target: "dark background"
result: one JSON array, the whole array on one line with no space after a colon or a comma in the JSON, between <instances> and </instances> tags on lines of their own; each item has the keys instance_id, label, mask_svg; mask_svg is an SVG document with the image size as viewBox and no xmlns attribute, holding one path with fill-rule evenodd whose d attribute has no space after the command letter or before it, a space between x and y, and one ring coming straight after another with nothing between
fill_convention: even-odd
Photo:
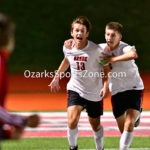
<instances>
[{"instance_id":1,"label":"dark background","mask_svg":"<svg viewBox=\"0 0 150 150\"><path fill-rule=\"evenodd\" d=\"M83 15L88 17L92 24L93 28L90 34L89 40L91 40L97 43L101 43L105 42L104 36L104 32L105 26L109 21L117 21L124 25L123 37L123 41L136 46L139 57L136 61L139 67L140 71L145 72L150 72L150 29L150 0L104 0L106 1L98 0L32 0L0 0L0 12L4 13L8 15L15 21L16 25L16 46L15 50L10 59L8 63L9 68L9 72L14 74L18 73L22 73L26 70L35 71L45 71L43 70L51 71L55 70L59 65L63 57L62 47L65 39L70 38L70 25L73 19L79 15Z\"/></svg>"}]
</instances>

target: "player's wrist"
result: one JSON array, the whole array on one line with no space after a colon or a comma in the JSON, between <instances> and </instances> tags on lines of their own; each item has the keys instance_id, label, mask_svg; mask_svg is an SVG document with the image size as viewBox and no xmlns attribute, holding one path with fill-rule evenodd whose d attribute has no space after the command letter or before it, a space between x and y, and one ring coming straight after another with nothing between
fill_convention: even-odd
<instances>
[{"instance_id":1,"label":"player's wrist","mask_svg":"<svg viewBox=\"0 0 150 150\"><path fill-rule=\"evenodd\" d=\"M103 88L108 89L109 88L109 84L107 80L105 81L104 82Z\"/></svg>"},{"instance_id":2,"label":"player's wrist","mask_svg":"<svg viewBox=\"0 0 150 150\"><path fill-rule=\"evenodd\" d=\"M105 60L102 61L98 63L103 66L103 65L107 65L109 63Z\"/></svg>"},{"instance_id":3,"label":"player's wrist","mask_svg":"<svg viewBox=\"0 0 150 150\"><path fill-rule=\"evenodd\" d=\"M59 82L60 76L59 74L56 74L53 80L53 81L58 82Z\"/></svg>"},{"instance_id":4,"label":"player's wrist","mask_svg":"<svg viewBox=\"0 0 150 150\"><path fill-rule=\"evenodd\" d=\"M117 62L126 60L124 59L126 58L122 55L118 56L112 57L112 62Z\"/></svg>"}]
</instances>

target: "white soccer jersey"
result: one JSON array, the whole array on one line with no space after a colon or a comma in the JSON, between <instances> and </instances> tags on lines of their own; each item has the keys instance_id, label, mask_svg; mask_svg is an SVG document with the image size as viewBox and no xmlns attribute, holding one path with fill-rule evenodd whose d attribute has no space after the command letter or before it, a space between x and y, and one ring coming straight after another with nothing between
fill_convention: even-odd
<instances>
[{"instance_id":1,"label":"white soccer jersey","mask_svg":"<svg viewBox=\"0 0 150 150\"><path fill-rule=\"evenodd\" d=\"M128 90L140 90L144 89L143 81L142 80L139 74L138 68L134 60L129 60L127 61L121 61L114 63L111 64L111 74L109 86L109 89L112 94L113 95L119 92L122 92ZM107 45L106 43L100 44L99 45L103 50L105 54L111 55L118 56L123 54L132 49L136 50L134 46L131 46L124 42L120 41L119 45L112 51L108 52L107 53L105 49Z\"/></svg>"},{"instance_id":2,"label":"white soccer jersey","mask_svg":"<svg viewBox=\"0 0 150 150\"><path fill-rule=\"evenodd\" d=\"M100 73L102 69L99 63L100 59L99 58L101 55L102 50L99 47L99 46L94 43L90 41L88 41L88 43L86 47L81 50L74 48L71 50L64 47L63 48L64 54L65 56L68 60L70 64L71 72L71 77L69 82L67 85L67 90L71 90L76 92L82 97L88 100L93 101L100 101L101 99L100 94L99 96L100 91L102 88L103 87L101 78L100 77Z\"/></svg>"}]
</instances>

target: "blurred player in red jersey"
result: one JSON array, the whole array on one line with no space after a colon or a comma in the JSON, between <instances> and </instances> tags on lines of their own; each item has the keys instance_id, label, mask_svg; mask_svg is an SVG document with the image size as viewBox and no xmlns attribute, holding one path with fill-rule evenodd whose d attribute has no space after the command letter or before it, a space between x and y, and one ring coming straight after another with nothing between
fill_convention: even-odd
<instances>
[{"instance_id":1,"label":"blurred player in red jersey","mask_svg":"<svg viewBox=\"0 0 150 150\"><path fill-rule=\"evenodd\" d=\"M4 103L7 92L7 64L6 66L7 60L8 60L10 55L14 48L14 34L15 26L14 24L9 18L2 14L0 14L0 106L4 107Z\"/></svg>"},{"instance_id":2,"label":"blurred player in red jersey","mask_svg":"<svg viewBox=\"0 0 150 150\"><path fill-rule=\"evenodd\" d=\"M7 95L7 60L8 60L10 55L14 48L14 34L15 26L11 19L5 15L1 13L0 14L0 140L7 139L19 139L23 133L26 126L31 127L37 127L40 121L40 119L38 115L32 115L26 118L21 116L8 113L4 108L6 93Z\"/></svg>"},{"instance_id":3,"label":"blurred player in red jersey","mask_svg":"<svg viewBox=\"0 0 150 150\"><path fill-rule=\"evenodd\" d=\"M8 113L5 109L0 106L0 138L1 140L8 139L17 139L21 138L22 135L24 131L25 126L26 127L30 127L32 128L37 127L40 121L39 118L39 116L35 114L31 115L28 117L24 117L19 115L13 114Z\"/></svg>"}]
</instances>

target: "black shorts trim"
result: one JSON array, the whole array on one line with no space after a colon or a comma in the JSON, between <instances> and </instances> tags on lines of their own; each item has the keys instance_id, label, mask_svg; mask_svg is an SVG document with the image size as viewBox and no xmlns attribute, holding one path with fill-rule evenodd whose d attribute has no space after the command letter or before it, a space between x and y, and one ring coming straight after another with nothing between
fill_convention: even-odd
<instances>
[{"instance_id":1,"label":"black shorts trim","mask_svg":"<svg viewBox=\"0 0 150 150\"><path fill-rule=\"evenodd\" d=\"M112 105L113 113L115 117L116 118L117 118L124 114L127 109L134 109L140 111L141 111L141 109L143 101L143 90L127 90L129 91L120 92L116 94L111 97L111 101Z\"/></svg>"},{"instance_id":2,"label":"black shorts trim","mask_svg":"<svg viewBox=\"0 0 150 150\"><path fill-rule=\"evenodd\" d=\"M80 96L77 92L69 90L68 93L68 98L67 107L74 106L74 105L78 105L83 106L83 109L86 109L87 112L89 117L93 118L97 118L101 115L103 115L103 100L97 102L91 101L88 100L81 97Z\"/></svg>"}]
</instances>

